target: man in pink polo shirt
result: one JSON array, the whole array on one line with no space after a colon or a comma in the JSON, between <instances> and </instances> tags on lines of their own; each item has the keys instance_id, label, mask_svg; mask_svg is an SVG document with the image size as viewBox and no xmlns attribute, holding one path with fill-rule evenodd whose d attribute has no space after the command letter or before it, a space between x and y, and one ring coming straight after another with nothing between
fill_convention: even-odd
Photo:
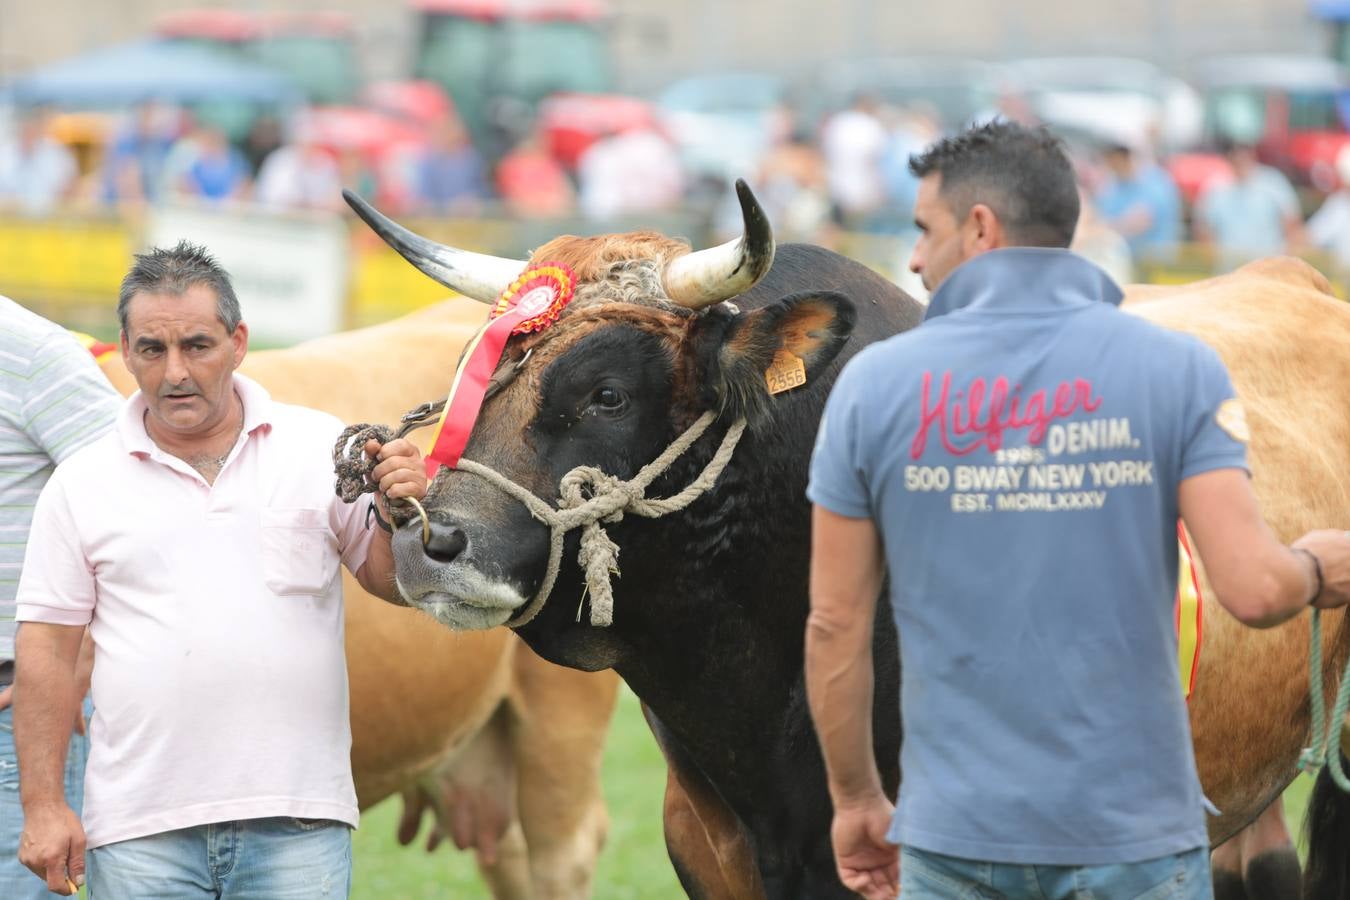
<instances>
[{"instance_id":1,"label":"man in pink polo shirt","mask_svg":"<svg viewBox=\"0 0 1350 900\"><path fill-rule=\"evenodd\" d=\"M61 464L38 500L17 598L19 622L14 718L25 820L19 857L59 895L85 881L86 847L91 898L304 898L347 894L350 883L350 829L359 821L351 773L340 561L367 590L391 600L397 596L388 534L367 529L361 509L336 498L329 459L342 422L324 413L274 402L261 386L235 372L246 354L248 332L227 275L203 249L185 243L140 255L123 282L118 305L122 353L141 390L125 401L114 429ZM82 823L62 795L62 764L74 703L74 662L86 624L95 643L91 737ZM406 439L365 447L380 460L371 475L385 498L423 497L427 483L419 453Z\"/></svg>"}]
</instances>

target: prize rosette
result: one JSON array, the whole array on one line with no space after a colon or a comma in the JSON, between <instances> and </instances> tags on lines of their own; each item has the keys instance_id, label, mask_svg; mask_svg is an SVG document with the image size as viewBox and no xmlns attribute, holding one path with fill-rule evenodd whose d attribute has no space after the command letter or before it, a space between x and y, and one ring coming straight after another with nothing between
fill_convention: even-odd
<instances>
[{"instance_id":1,"label":"prize rosette","mask_svg":"<svg viewBox=\"0 0 1350 900\"><path fill-rule=\"evenodd\" d=\"M562 263L546 263L527 270L502 293L489 316L493 321L509 312L515 313L519 320L510 333L521 334L542 330L555 322L573 295L575 283L574 272Z\"/></svg>"},{"instance_id":2,"label":"prize rosette","mask_svg":"<svg viewBox=\"0 0 1350 900\"><path fill-rule=\"evenodd\" d=\"M486 394L487 387L511 335L535 332L554 324L574 295L575 273L563 263L545 263L528 269L503 292L490 313L488 321L470 343L457 370L438 425L432 448L425 461L428 478L433 478L441 466L454 468L462 455Z\"/></svg>"}]
</instances>

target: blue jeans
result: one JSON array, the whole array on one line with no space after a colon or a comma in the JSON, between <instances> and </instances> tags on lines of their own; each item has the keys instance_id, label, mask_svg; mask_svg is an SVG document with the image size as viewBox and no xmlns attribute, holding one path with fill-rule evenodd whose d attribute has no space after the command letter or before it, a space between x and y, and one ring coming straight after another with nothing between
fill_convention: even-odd
<instances>
[{"instance_id":1,"label":"blue jeans","mask_svg":"<svg viewBox=\"0 0 1350 900\"><path fill-rule=\"evenodd\" d=\"M0 898L7 900L50 900L54 895L47 891L45 882L21 864L17 858L19 838L23 825L23 816L20 801L17 759L13 738L12 707L8 707L0 712ZM88 754L88 737L72 733L68 750L64 779L66 801L78 816L82 809L84 772ZM92 706L87 698L83 708L86 722L92 714Z\"/></svg>"},{"instance_id":2,"label":"blue jeans","mask_svg":"<svg viewBox=\"0 0 1350 900\"><path fill-rule=\"evenodd\" d=\"M348 897L351 884L351 830L345 823L277 817L208 824L104 845L89 851L87 858L87 882L90 900L308 900L323 897Z\"/></svg>"},{"instance_id":3,"label":"blue jeans","mask_svg":"<svg viewBox=\"0 0 1350 900\"><path fill-rule=\"evenodd\" d=\"M1017 900L1211 900L1213 895L1207 847L1136 863L1077 867L994 863L962 859L904 847L901 856L901 900L972 900L990 898Z\"/></svg>"}]
</instances>

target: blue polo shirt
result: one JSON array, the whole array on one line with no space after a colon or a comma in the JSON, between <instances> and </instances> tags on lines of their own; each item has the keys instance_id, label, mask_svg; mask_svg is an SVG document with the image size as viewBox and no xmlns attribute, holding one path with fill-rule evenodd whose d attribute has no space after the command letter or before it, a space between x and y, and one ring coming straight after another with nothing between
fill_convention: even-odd
<instances>
[{"instance_id":1,"label":"blue polo shirt","mask_svg":"<svg viewBox=\"0 0 1350 900\"><path fill-rule=\"evenodd\" d=\"M1215 352L1191 336L1168 331L1117 309L1122 293L1100 269L1068 251L1016 248L986 253L958 267L935 293L923 325L865 349L846 366L830 396L813 457L808 494L813 502L844 516L874 519L883 540L902 658L903 780L890 840L927 851L977 860L1044 865L1097 865L1138 861L1206 846L1208 838L1176 660L1175 600L1179 482L1216 468L1246 468L1244 433L1229 377Z\"/></svg>"}]
</instances>

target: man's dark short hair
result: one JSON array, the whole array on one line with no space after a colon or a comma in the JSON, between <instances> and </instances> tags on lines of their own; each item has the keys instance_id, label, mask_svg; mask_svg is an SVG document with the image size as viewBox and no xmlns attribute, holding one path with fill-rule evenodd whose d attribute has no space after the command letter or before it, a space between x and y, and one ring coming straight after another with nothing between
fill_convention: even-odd
<instances>
[{"instance_id":1,"label":"man's dark short hair","mask_svg":"<svg viewBox=\"0 0 1350 900\"><path fill-rule=\"evenodd\" d=\"M998 119L941 140L910 159L909 170L920 179L936 172L941 175L940 194L958 221L963 221L977 202L989 207L996 214L1014 245L1067 248L1071 243L1080 211L1080 200L1075 174L1061 141L1042 127L1031 128Z\"/></svg>"},{"instance_id":2,"label":"man's dark short hair","mask_svg":"<svg viewBox=\"0 0 1350 900\"><path fill-rule=\"evenodd\" d=\"M153 248L145 253L134 255L135 262L121 283L117 312L122 331L127 332L129 301L138 293L181 295L193 286L204 285L213 289L217 299L217 315L229 334L233 333L242 319L240 307L228 274L204 247L183 240L171 249Z\"/></svg>"}]
</instances>

